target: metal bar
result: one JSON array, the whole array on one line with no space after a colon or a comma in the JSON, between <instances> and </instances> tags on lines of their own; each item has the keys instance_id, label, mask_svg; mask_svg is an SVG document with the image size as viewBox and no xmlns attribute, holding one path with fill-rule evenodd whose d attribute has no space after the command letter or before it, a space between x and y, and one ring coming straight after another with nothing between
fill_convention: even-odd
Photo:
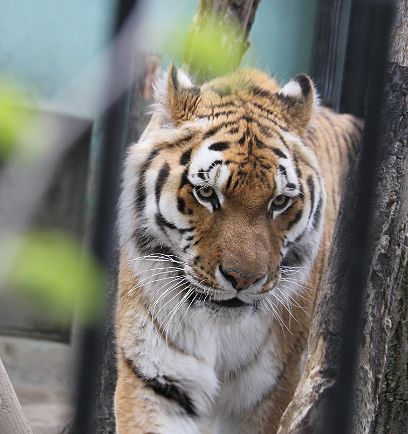
<instances>
[{"instance_id":1,"label":"metal bar","mask_svg":"<svg viewBox=\"0 0 408 434\"><path fill-rule=\"evenodd\" d=\"M340 100L342 88L344 67L346 55L347 37L351 6L352 0L320 0L318 4L315 37L313 50L312 69L312 76L317 85L323 103L338 110L340 105Z\"/></svg>"},{"instance_id":2,"label":"metal bar","mask_svg":"<svg viewBox=\"0 0 408 434\"><path fill-rule=\"evenodd\" d=\"M365 48L369 51L369 66L370 76L367 97L366 117L363 144L360 159L357 187L357 207L355 208L352 242L349 249L346 310L342 327L342 337L340 367L336 385L327 398L327 407L322 415L324 428L321 432L333 434L344 434L351 433L353 412L357 405L353 400L353 393L358 365L358 354L362 330L363 291L365 287L373 241L370 237L370 224L375 206L375 193L377 182L377 169L379 162L381 124L382 120L381 115L383 104L383 94L388 47L393 13L393 0L357 0L365 10L366 14L370 15L369 27L361 30L370 33L370 46ZM353 44L348 47L353 51ZM350 58L354 54L349 53Z\"/></svg>"},{"instance_id":3,"label":"metal bar","mask_svg":"<svg viewBox=\"0 0 408 434\"><path fill-rule=\"evenodd\" d=\"M129 88L107 111L104 117L104 125L103 144L100 153L100 172L98 186L96 190L95 212L96 218L90 236L90 248L103 267L107 276L111 275L114 258L116 208L123 157L123 152L125 143L129 96ZM100 371L102 340L104 324L102 317L100 323L93 326L88 326L83 329L81 335L81 352L79 364L78 383L76 398L76 412L72 432L76 434L90 434L96 432L95 416L95 409L96 393ZM107 87L115 86L115 69L119 68L131 75L133 68L133 56L136 52L130 45L127 52L123 50L113 51L110 63L110 72ZM131 11L139 5L137 0L122 0L118 2L117 17L112 36L115 37L124 24Z\"/></svg>"}]
</instances>

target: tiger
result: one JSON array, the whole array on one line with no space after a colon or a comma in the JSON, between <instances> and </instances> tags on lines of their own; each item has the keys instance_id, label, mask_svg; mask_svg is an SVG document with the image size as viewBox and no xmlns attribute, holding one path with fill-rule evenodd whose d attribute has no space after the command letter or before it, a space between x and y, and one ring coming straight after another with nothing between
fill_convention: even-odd
<instances>
[{"instance_id":1,"label":"tiger","mask_svg":"<svg viewBox=\"0 0 408 434\"><path fill-rule=\"evenodd\" d=\"M197 86L186 73L172 65L156 86L151 120L137 143L131 144L126 155L118 217L120 256L116 312L117 380L114 401L117 434L202 434L276 434L282 414L293 396L305 360L308 334L317 292L324 268L345 178L358 149L362 128L361 121L350 115L336 113L320 104L314 84L309 76L300 74L282 86L265 72L253 69L240 69Z\"/></svg>"}]
</instances>

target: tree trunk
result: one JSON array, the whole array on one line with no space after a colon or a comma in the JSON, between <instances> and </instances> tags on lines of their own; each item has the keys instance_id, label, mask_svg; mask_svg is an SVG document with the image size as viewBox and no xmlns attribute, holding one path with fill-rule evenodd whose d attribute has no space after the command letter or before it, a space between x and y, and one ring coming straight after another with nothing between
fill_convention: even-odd
<instances>
[{"instance_id":1,"label":"tree trunk","mask_svg":"<svg viewBox=\"0 0 408 434\"><path fill-rule=\"evenodd\" d=\"M381 382L377 408L372 433L377 434L394 434L408 432L408 267L406 267L404 279L397 287L390 317L391 321L391 328L387 344L387 352L384 371ZM397 4L394 27L394 31L396 35L391 44L389 69L392 79L389 86L391 95L394 99L394 110L391 114L392 119L397 120L393 130L394 135L393 141L407 148L408 122L407 116L408 94L408 0L399 0ZM404 256L408 256L406 242ZM406 184L403 193L408 194ZM399 159L404 155L398 155Z\"/></svg>"},{"instance_id":2,"label":"tree trunk","mask_svg":"<svg viewBox=\"0 0 408 434\"><path fill-rule=\"evenodd\" d=\"M353 433L398 434L408 431L407 353L408 343L407 311L408 307L408 283L403 271L407 269L408 251L408 127L407 105L408 101L407 0L399 0L397 13L393 27L391 53L386 70L385 104L382 116L384 124L380 140L381 162L371 234L373 244L367 278L363 290L364 300L363 331L359 339L360 358L355 383ZM347 182L325 275L320 290L310 331L308 354L305 370L292 401L282 418L279 434L293 433L323 433L321 424L327 411L327 402L337 384L342 342L341 325L345 311L346 289L349 277L347 265L350 236L357 196L358 163Z\"/></svg>"},{"instance_id":3,"label":"tree trunk","mask_svg":"<svg viewBox=\"0 0 408 434\"><path fill-rule=\"evenodd\" d=\"M205 81L227 73L239 67L242 58L249 46L248 38L260 0L200 0L200 4L194 19L190 31L187 45L185 49L184 67L195 80L198 84ZM221 71L207 59L201 60L197 57L203 56L203 53L196 47L200 45L199 41L206 33L213 32L213 29L209 27L215 22L212 19L215 15L223 31L220 38L212 42L211 52L222 54L224 60L223 65L225 66ZM236 31L229 32L229 29L235 29Z\"/></svg>"},{"instance_id":4,"label":"tree trunk","mask_svg":"<svg viewBox=\"0 0 408 434\"><path fill-rule=\"evenodd\" d=\"M21 406L10 381L1 359L0 360L0 433L5 434L32 434L32 431L26 418L22 410Z\"/></svg>"}]
</instances>

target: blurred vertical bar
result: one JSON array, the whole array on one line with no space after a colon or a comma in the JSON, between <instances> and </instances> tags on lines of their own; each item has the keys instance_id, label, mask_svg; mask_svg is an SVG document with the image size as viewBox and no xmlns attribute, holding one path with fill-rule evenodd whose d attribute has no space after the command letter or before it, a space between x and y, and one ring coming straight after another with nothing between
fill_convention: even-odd
<instances>
[{"instance_id":1,"label":"blurred vertical bar","mask_svg":"<svg viewBox=\"0 0 408 434\"><path fill-rule=\"evenodd\" d=\"M89 181L94 184L88 189L96 196L93 208L93 215L88 221L88 240L90 248L103 267L108 278L112 279L114 260L116 211L125 142L130 88L107 110L99 127L101 131L100 142L100 149L95 154L98 161L91 162L96 168L96 176ZM100 369L103 329L105 325L104 319L100 318L99 324L92 326L85 326L80 333L80 347L78 379L75 401L76 405L76 412L72 430L72 434L91 434L96 432L95 413L96 392L100 373ZM109 75L106 86L107 91L115 85L115 70L119 68L131 77L134 64L133 57L137 51L133 49L135 41L129 41L128 51L120 50L111 52ZM112 34L112 40L116 37L130 14L138 4L138 0L118 0L117 5L116 20ZM103 297L105 297L107 288L103 288Z\"/></svg>"},{"instance_id":2,"label":"blurred vertical bar","mask_svg":"<svg viewBox=\"0 0 408 434\"><path fill-rule=\"evenodd\" d=\"M325 410L322 415L324 428L320 432L334 434L347 434L352 432L352 419L359 404L354 402L353 395L356 373L358 368L360 339L362 339L362 311L364 299L363 289L366 285L368 267L371 260L372 245L373 241L370 237L370 225L375 204L375 194L377 183L377 170L379 163L379 143L382 121L383 94L388 47L393 13L393 0L354 0L359 12L366 17L359 29L354 29L350 36L347 55L350 62L355 61L355 78L363 89L368 90L365 98L366 112L363 146L361 152L357 186L357 206L354 211L354 224L350 229L352 233L352 243L348 248L349 254L348 263L349 277L344 281L348 284L346 306L342 327L342 338L340 366L336 384L332 391L327 394ZM361 63L365 59L369 65ZM366 42L364 47L360 39ZM358 68L364 68L363 74Z\"/></svg>"},{"instance_id":3,"label":"blurred vertical bar","mask_svg":"<svg viewBox=\"0 0 408 434\"><path fill-rule=\"evenodd\" d=\"M340 110L346 113L350 113L363 118L365 114L366 95L370 71L370 51L368 48L372 45L373 34L372 19L373 21L372 11L367 9L367 2L359 0L353 0L351 11L347 47L347 53L344 68L343 86L340 104Z\"/></svg>"},{"instance_id":4,"label":"blurred vertical bar","mask_svg":"<svg viewBox=\"0 0 408 434\"><path fill-rule=\"evenodd\" d=\"M342 89L344 68L346 56L347 40L352 0L319 0L318 4L316 26L312 59L312 63L311 74L318 88L323 103L333 108L338 111L340 107L340 102Z\"/></svg>"}]
</instances>

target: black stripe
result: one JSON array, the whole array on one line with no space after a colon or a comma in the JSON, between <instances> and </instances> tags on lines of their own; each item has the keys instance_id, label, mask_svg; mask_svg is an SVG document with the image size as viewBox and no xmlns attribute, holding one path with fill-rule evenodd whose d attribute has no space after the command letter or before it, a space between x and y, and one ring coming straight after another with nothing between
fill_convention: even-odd
<instances>
[{"instance_id":1,"label":"black stripe","mask_svg":"<svg viewBox=\"0 0 408 434\"><path fill-rule=\"evenodd\" d=\"M249 89L254 95L262 97L268 99L273 99L275 95L266 89L256 85L252 85L252 83Z\"/></svg>"},{"instance_id":2,"label":"black stripe","mask_svg":"<svg viewBox=\"0 0 408 434\"><path fill-rule=\"evenodd\" d=\"M217 142L210 145L208 149L214 151L223 151L229 148L230 145L226 142Z\"/></svg>"},{"instance_id":3,"label":"black stripe","mask_svg":"<svg viewBox=\"0 0 408 434\"><path fill-rule=\"evenodd\" d=\"M235 134L239 132L239 127L234 127L230 129L227 132L230 134Z\"/></svg>"},{"instance_id":4,"label":"black stripe","mask_svg":"<svg viewBox=\"0 0 408 434\"><path fill-rule=\"evenodd\" d=\"M310 176L308 176L307 181L307 185L309 190L311 203L311 207L309 217L309 221L313 213L314 208L315 196L315 188L312 177Z\"/></svg>"},{"instance_id":5,"label":"black stripe","mask_svg":"<svg viewBox=\"0 0 408 434\"><path fill-rule=\"evenodd\" d=\"M180 164L184 166L185 166L190 162L192 151L192 147L184 152L183 153L180 158Z\"/></svg>"},{"instance_id":6,"label":"black stripe","mask_svg":"<svg viewBox=\"0 0 408 434\"><path fill-rule=\"evenodd\" d=\"M225 189L227 191L228 191L231 185L232 180L233 176L231 173L230 175L227 182Z\"/></svg>"},{"instance_id":7,"label":"black stripe","mask_svg":"<svg viewBox=\"0 0 408 434\"><path fill-rule=\"evenodd\" d=\"M177 230L177 227L172 223L166 220L164 216L159 212L157 212L155 216L155 221L156 223L164 233L166 233L165 228L171 229L173 230Z\"/></svg>"},{"instance_id":8,"label":"black stripe","mask_svg":"<svg viewBox=\"0 0 408 434\"><path fill-rule=\"evenodd\" d=\"M272 147L272 151L279 157L282 158L287 159L287 155L282 151L279 149L274 147L273 149Z\"/></svg>"},{"instance_id":9,"label":"black stripe","mask_svg":"<svg viewBox=\"0 0 408 434\"><path fill-rule=\"evenodd\" d=\"M146 160L143 164L141 168L136 194L136 210L140 213L143 211L145 203L146 197L145 179L145 175L151 164L154 158L158 155L159 151L156 149L151 152Z\"/></svg>"},{"instance_id":10,"label":"black stripe","mask_svg":"<svg viewBox=\"0 0 408 434\"><path fill-rule=\"evenodd\" d=\"M173 64L171 67L171 78L173 86L176 91L178 90L178 83L177 70Z\"/></svg>"},{"instance_id":11,"label":"black stripe","mask_svg":"<svg viewBox=\"0 0 408 434\"><path fill-rule=\"evenodd\" d=\"M314 213L313 217L312 224L314 228L317 228L321 218L323 202L322 197L320 197L316 210Z\"/></svg>"},{"instance_id":12,"label":"black stripe","mask_svg":"<svg viewBox=\"0 0 408 434\"><path fill-rule=\"evenodd\" d=\"M170 167L168 163L166 161L162 167L159 172L156 182L155 187L155 193L156 203L159 204L161 192L164 185L169 175L170 171Z\"/></svg>"},{"instance_id":13,"label":"black stripe","mask_svg":"<svg viewBox=\"0 0 408 434\"><path fill-rule=\"evenodd\" d=\"M134 232L132 236L132 237L135 241L137 247L142 254L148 255L154 253L156 249L154 247L156 243L155 238L150 235L146 234L146 231L139 227Z\"/></svg>"},{"instance_id":14,"label":"black stripe","mask_svg":"<svg viewBox=\"0 0 408 434\"><path fill-rule=\"evenodd\" d=\"M155 221L156 223L165 234L165 228L171 229L172 230L176 230L180 233L183 234L187 232L191 232L195 229L194 227L186 228L181 228L177 227L174 223L168 221L161 213L162 212L157 212L155 216Z\"/></svg>"},{"instance_id":15,"label":"black stripe","mask_svg":"<svg viewBox=\"0 0 408 434\"><path fill-rule=\"evenodd\" d=\"M283 174L287 180L287 172L286 168L282 165L279 165L278 168L281 174Z\"/></svg>"},{"instance_id":16,"label":"black stripe","mask_svg":"<svg viewBox=\"0 0 408 434\"><path fill-rule=\"evenodd\" d=\"M218 132L223 128L230 126L235 126L237 122L238 121L231 121L227 122L224 122L219 125L213 127L204 134L203 139L204 140L214 135Z\"/></svg>"},{"instance_id":17,"label":"black stripe","mask_svg":"<svg viewBox=\"0 0 408 434\"><path fill-rule=\"evenodd\" d=\"M183 214L187 214L191 215L192 214L192 210L186 207L185 201L182 197L178 196L177 199L177 209Z\"/></svg>"},{"instance_id":18,"label":"black stripe","mask_svg":"<svg viewBox=\"0 0 408 434\"><path fill-rule=\"evenodd\" d=\"M196 117L199 119L203 119L207 118L212 119L217 119L218 117L225 116L229 117L228 116L233 114L237 114L236 108L231 110L228 110L215 112L211 112L210 114L205 115L203 114Z\"/></svg>"},{"instance_id":19,"label":"black stripe","mask_svg":"<svg viewBox=\"0 0 408 434\"><path fill-rule=\"evenodd\" d=\"M207 170L207 172L209 172L215 167L219 165L222 165L224 162L221 160L217 160L213 161Z\"/></svg>"},{"instance_id":20,"label":"black stripe","mask_svg":"<svg viewBox=\"0 0 408 434\"><path fill-rule=\"evenodd\" d=\"M170 149L177 148L182 146L186 146L191 140L197 136L197 131L192 131L188 130L187 132L186 130L186 136L182 137L178 140L174 142L174 141L162 144L161 149Z\"/></svg>"},{"instance_id":21,"label":"black stripe","mask_svg":"<svg viewBox=\"0 0 408 434\"><path fill-rule=\"evenodd\" d=\"M288 223L287 230L290 230L295 224L299 222L302 216L302 210L299 210L296 214L293 220L292 220Z\"/></svg>"},{"instance_id":22,"label":"black stripe","mask_svg":"<svg viewBox=\"0 0 408 434\"><path fill-rule=\"evenodd\" d=\"M189 169L187 167L183 172L181 177L179 189L180 190L186 185L192 185L188 178Z\"/></svg>"},{"instance_id":23,"label":"black stripe","mask_svg":"<svg viewBox=\"0 0 408 434\"><path fill-rule=\"evenodd\" d=\"M256 147L260 148L258 149L263 149L269 147L264 143L256 136L254 138Z\"/></svg>"},{"instance_id":24,"label":"black stripe","mask_svg":"<svg viewBox=\"0 0 408 434\"><path fill-rule=\"evenodd\" d=\"M151 388L155 393L165 398L176 402L185 412L191 416L197 416L197 412L194 403L188 394L180 388L176 380L166 375L152 378L145 376L134 364L131 360L125 358L126 361L131 368L133 372L146 386Z\"/></svg>"},{"instance_id":25,"label":"black stripe","mask_svg":"<svg viewBox=\"0 0 408 434\"><path fill-rule=\"evenodd\" d=\"M289 250L282 262L282 266L298 266L302 265L303 261L303 255L304 251L300 251L299 249L294 248L290 250Z\"/></svg>"},{"instance_id":26,"label":"black stripe","mask_svg":"<svg viewBox=\"0 0 408 434\"><path fill-rule=\"evenodd\" d=\"M283 144L286 148L287 149L289 150L289 147L287 143L283 137L282 134L278 133L279 138Z\"/></svg>"},{"instance_id":27,"label":"black stripe","mask_svg":"<svg viewBox=\"0 0 408 434\"><path fill-rule=\"evenodd\" d=\"M295 155L293 158L295 165L295 169L297 177L300 178L302 177L302 173L299 167L298 160L298 159Z\"/></svg>"},{"instance_id":28,"label":"black stripe","mask_svg":"<svg viewBox=\"0 0 408 434\"><path fill-rule=\"evenodd\" d=\"M142 227L138 227L134 232L132 236L136 243L136 245L140 252L146 255L153 254L162 254L170 256L175 256L175 254L169 247L162 245L158 246L155 238L149 234Z\"/></svg>"},{"instance_id":29,"label":"black stripe","mask_svg":"<svg viewBox=\"0 0 408 434\"><path fill-rule=\"evenodd\" d=\"M252 105L262 112L268 113L266 114L270 116L260 115L260 116L269 121L275 125L283 131L288 132L288 129L281 124L278 120L276 115L277 114L267 109L269 108L263 106L256 102L252 101L249 103Z\"/></svg>"},{"instance_id":30,"label":"black stripe","mask_svg":"<svg viewBox=\"0 0 408 434\"><path fill-rule=\"evenodd\" d=\"M212 105L213 110L218 109L223 109L227 107L230 108L234 108L235 106L234 102L228 101L223 101ZM210 114L206 116L208 117L212 115Z\"/></svg>"}]
</instances>

